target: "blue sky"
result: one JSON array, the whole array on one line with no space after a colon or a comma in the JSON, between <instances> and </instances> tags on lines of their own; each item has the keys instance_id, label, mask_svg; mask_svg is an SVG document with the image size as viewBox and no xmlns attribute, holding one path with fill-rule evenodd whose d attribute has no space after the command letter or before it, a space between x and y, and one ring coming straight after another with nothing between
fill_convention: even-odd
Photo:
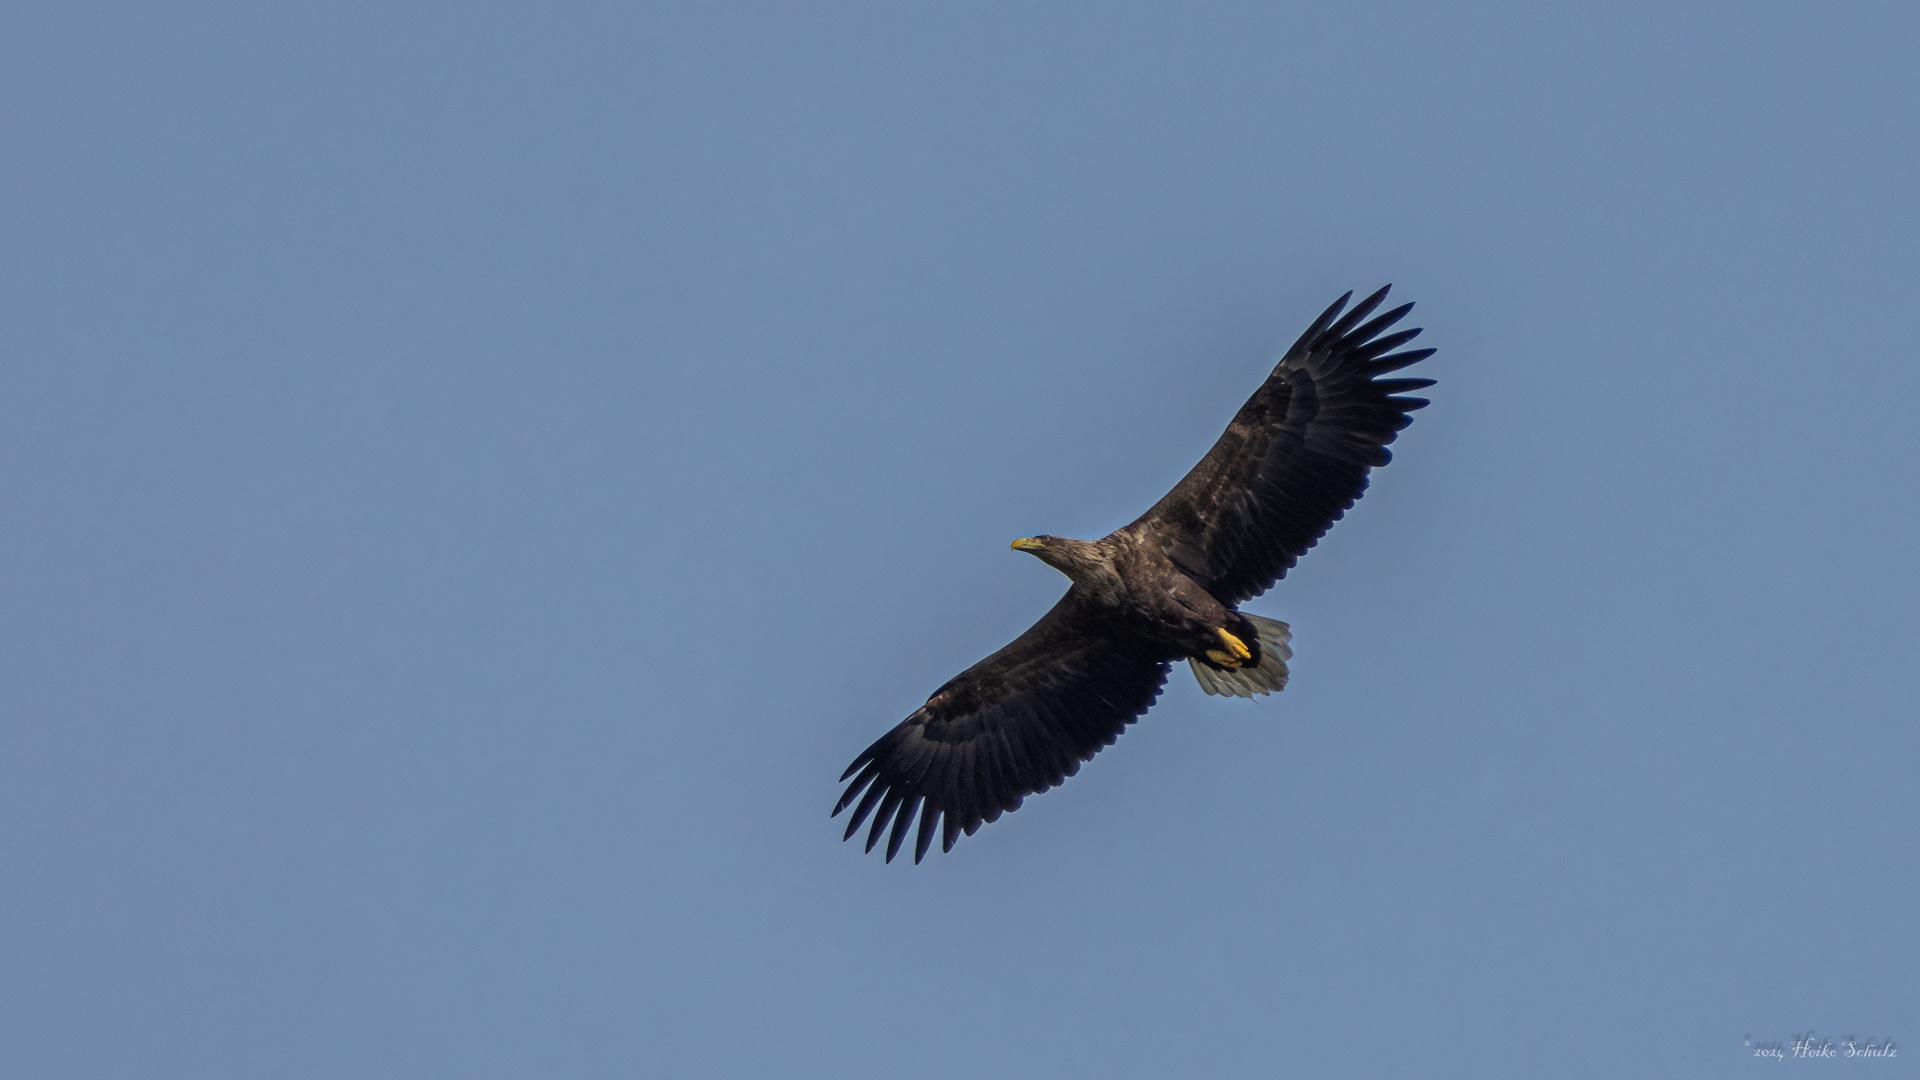
<instances>
[{"instance_id":1,"label":"blue sky","mask_svg":"<svg viewBox=\"0 0 1920 1080\"><path fill-rule=\"evenodd\" d=\"M1920 1040L1916 570L1920 117L1910 5L879 5L16 5L0 25L0 1041L19 1076L296 1076L1746 1076L1755 1044L1804 1034ZM1152 713L1070 782L918 867L862 856L827 817L844 763L949 677L1025 629L1065 582L1006 543L1038 531L1094 538L1134 518L1197 460L1284 347L1337 294L1393 281L1442 381L1364 500L1280 587L1247 608L1294 624L1293 684L1259 703L1204 698L1182 670ZM1846 1066L1908 1076L1903 1058Z\"/></svg>"}]
</instances>

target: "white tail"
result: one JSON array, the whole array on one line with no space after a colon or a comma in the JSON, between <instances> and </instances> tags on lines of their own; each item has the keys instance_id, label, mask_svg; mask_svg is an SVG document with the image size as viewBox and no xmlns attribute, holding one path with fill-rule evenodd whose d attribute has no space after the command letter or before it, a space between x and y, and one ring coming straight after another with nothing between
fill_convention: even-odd
<instances>
[{"instance_id":1,"label":"white tail","mask_svg":"<svg viewBox=\"0 0 1920 1080\"><path fill-rule=\"evenodd\" d=\"M1287 661L1293 656L1290 646L1290 628L1286 623L1242 612L1243 616L1255 626L1259 637L1261 660L1257 667L1227 671L1217 670L1191 657L1189 663L1202 690L1209 695L1228 695L1250 698L1283 689L1288 679Z\"/></svg>"}]
</instances>

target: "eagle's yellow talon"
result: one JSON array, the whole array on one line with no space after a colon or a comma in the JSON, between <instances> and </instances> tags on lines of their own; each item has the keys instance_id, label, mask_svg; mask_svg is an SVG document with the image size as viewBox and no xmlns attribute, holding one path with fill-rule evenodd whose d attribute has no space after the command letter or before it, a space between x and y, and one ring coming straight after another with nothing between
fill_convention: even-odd
<instances>
[{"instance_id":1,"label":"eagle's yellow talon","mask_svg":"<svg viewBox=\"0 0 1920 1080\"><path fill-rule=\"evenodd\" d=\"M1208 659L1221 666L1231 669L1237 669L1242 666L1240 659L1220 650L1208 649L1205 654Z\"/></svg>"},{"instance_id":2,"label":"eagle's yellow talon","mask_svg":"<svg viewBox=\"0 0 1920 1080\"><path fill-rule=\"evenodd\" d=\"M1227 647L1228 651L1238 660L1243 661L1252 657L1252 653L1241 640L1223 628L1216 630L1216 633ZM1235 666L1239 666L1236 662Z\"/></svg>"}]
</instances>

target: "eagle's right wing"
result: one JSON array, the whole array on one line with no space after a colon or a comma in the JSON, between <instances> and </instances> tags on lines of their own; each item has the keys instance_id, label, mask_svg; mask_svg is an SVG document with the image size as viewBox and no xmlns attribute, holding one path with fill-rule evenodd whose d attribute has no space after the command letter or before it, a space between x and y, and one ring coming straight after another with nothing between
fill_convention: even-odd
<instances>
[{"instance_id":1,"label":"eagle's right wing","mask_svg":"<svg viewBox=\"0 0 1920 1080\"><path fill-rule=\"evenodd\" d=\"M942 686L914 713L858 756L840 779L853 779L833 810L835 817L859 798L844 836L849 839L871 813L875 815L865 848L869 852L892 823L885 859L892 861L918 811L919 823L914 859L918 863L929 848L937 822L943 819L942 848L948 851L963 830L967 835L1072 775L1154 703L1167 676L1171 659L1136 641L1123 640L1103 632L1068 595L1019 638Z\"/></svg>"}]
</instances>

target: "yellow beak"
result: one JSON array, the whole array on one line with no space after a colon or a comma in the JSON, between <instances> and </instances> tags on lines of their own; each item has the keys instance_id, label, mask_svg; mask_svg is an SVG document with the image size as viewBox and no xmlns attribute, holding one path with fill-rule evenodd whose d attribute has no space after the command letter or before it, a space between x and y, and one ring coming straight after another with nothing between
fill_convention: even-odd
<instances>
[{"instance_id":1,"label":"yellow beak","mask_svg":"<svg viewBox=\"0 0 1920 1080\"><path fill-rule=\"evenodd\" d=\"M1046 546L1039 540L1032 538L1021 538L1013 541L1011 545L1011 550L1022 551L1037 551L1042 549Z\"/></svg>"}]
</instances>

